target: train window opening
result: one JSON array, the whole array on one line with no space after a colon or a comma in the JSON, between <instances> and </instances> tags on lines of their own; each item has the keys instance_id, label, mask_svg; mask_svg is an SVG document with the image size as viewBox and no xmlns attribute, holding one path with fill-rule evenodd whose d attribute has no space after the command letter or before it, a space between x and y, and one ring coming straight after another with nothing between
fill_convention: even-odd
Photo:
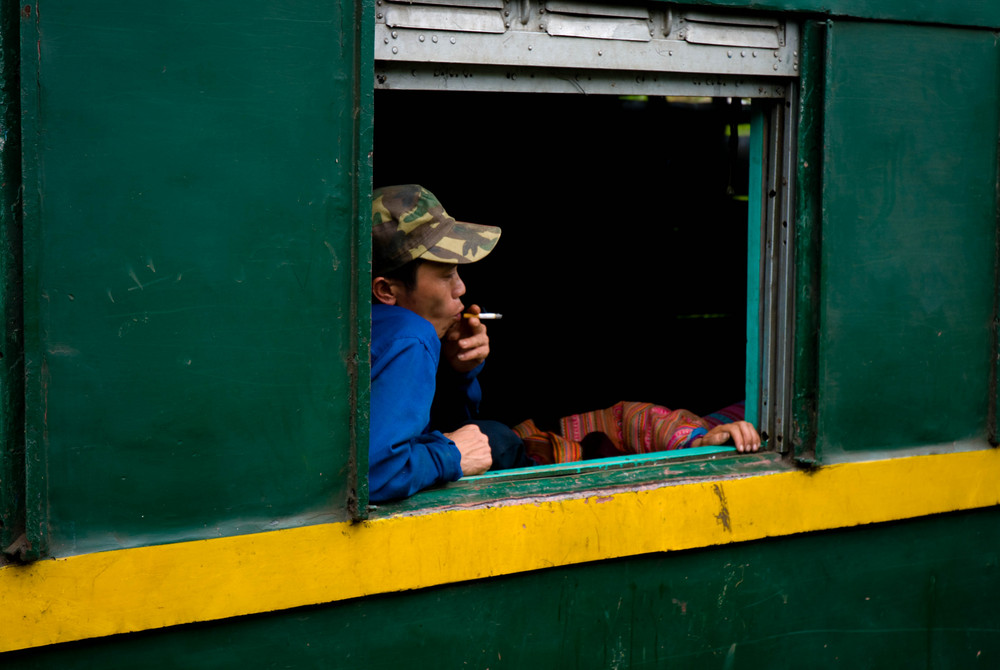
<instances>
[{"instance_id":1,"label":"train window opening","mask_svg":"<svg viewBox=\"0 0 1000 670\"><path fill-rule=\"evenodd\" d=\"M513 426L530 418L541 430L557 430L560 417L609 408L621 401L645 402L702 416L744 400L747 416L769 440L768 448L783 452L784 426L789 425L791 289L790 215L798 54L798 26L758 15L733 17L653 4L631 7L567 2L544 6L462 2L407 4L384 0L376 8L373 185L419 182L433 192L455 218L502 227L503 239L486 262L460 268L468 290L465 301L505 315L503 321L488 324L492 352L480 378L484 391L481 416Z\"/></svg>"},{"instance_id":2,"label":"train window opening","mask_svg":"<svg viewBox=\"0 0 1000 670\"><path fill-rule=\"evenodd\" d=\"M748 255L748 231L750 197L751 161L751 123L755 110L749 99L669 96L579 96L469 92L376 91L374 185L419 182L436 194L453 217L502 227L504 237L487 261L460 268L468 290L464 302L504 314L504 320L488 324L492 353L480 378L484 391L482 416L512 425L531 418L540 428L555 427L562 416L610 407L620 401L641 401L705 415L745 399L748 387L758 386L756 375L747 376ZM758 366L752 351L750 368Z\"/></svg>"}]
</instances>

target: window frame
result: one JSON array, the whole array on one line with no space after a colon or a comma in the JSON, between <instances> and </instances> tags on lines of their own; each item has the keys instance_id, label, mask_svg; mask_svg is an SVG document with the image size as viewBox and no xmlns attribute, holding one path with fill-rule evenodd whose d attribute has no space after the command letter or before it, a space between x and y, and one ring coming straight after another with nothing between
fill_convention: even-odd
<instances>
[{"instance_id":1,"label":"window frame","mask_svg":"<svg viewBox=\"0 0 1000 670\"><path fill-rule=\"evenodd\" d=\"M791 426L794 304L794 226L789 225L793 211L798 65L794 65L795 76L748 77L728 72L679 73L513 65L451 62L445 59L416 61L396 60L398 38L429 45L428 30L391 29L385 23L381 1L376 8L374 89L441 91L603 93L619 95L667 95L748 98L752 101L750 180L761 188L749 188L748 231L748 254L746 390L747 419L757 426L770 448L755 461L775 468L775 457L785 453L791 444L787 431ZM615 458L531 468L524 472L506 471L465 478L445 489L435 488L429 496L422 491L409 500L382 506L391 510L420 509L431 500L449 500L449 491L494 491L485 497L496 497L495 486L514 485L522 481L571 476L580 479L574 490L589 490L595 485L584 482L620 470L662 469L664 463L683 464L692 461L713 461L722 455L736 452L731 446ZM785 21L794 40L797 49L799 25ZM752 471L755 456L734 459ZM367 444L359 445L359 465L367 462ZM358 518L368 518L362 510L374 510L365 497ZM359 480L366 483L365 472L358 472Z\"/></svg>"}]
</instances>

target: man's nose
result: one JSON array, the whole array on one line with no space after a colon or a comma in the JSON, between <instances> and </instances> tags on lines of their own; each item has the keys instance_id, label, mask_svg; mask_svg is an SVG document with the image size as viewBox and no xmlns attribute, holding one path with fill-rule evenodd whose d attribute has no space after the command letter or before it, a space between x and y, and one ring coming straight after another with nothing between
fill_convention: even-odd
<instances>
[{"instance_id":1,"label":"man's nose","mask_svg":"<svg viewBox=\"0 0 1000 670\"><path fill-rule=\"evenodd\" d=\"M456 280L455 285L453 289L453 295L456 299L460 297L466 293L466 287L462 279L456 274Z\"/></svg>"}]
</instances>

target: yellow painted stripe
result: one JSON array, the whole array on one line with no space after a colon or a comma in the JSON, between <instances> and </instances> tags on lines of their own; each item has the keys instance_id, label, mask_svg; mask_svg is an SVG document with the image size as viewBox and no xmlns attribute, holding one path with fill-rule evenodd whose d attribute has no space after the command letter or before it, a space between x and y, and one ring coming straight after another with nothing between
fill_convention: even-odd
<instances>
[{"instance_id":1,"label":"yellow painted stripe","mask_svg":"<svg viewBox=\"0 0 1000 670\"><path fill-rule=\"evenodd\" d=\"M359 524L336 523L250 535L84 555L0 569L0 652L16 649L261 612L611 558L700 547L989 506L1000 504L1000 450L980 451L828 466L813 473L790 472L662 486L614 493L387 518Z\"/></svg>"}]
</instances>

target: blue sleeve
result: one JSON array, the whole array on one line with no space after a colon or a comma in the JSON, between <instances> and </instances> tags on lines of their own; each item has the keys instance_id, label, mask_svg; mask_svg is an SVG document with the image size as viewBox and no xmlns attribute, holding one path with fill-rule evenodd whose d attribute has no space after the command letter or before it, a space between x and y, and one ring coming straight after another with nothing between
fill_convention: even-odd
<instances>
[{"instance_id":1,"label":"blue sleeve","mask_svg":"<svg viewBox=\"0 0 1000 670\"><path fill-rule=\"evenodd\" d=\"M372 503L407 497L434 484L457 480L461 477L460 454L454 443L438 431L426 432L430 419L430 410L435 388L437 360L418 337L404 337L392 341L373 363L372 374L369 462L369 497Z\"/></svg>"}]
</instances>

